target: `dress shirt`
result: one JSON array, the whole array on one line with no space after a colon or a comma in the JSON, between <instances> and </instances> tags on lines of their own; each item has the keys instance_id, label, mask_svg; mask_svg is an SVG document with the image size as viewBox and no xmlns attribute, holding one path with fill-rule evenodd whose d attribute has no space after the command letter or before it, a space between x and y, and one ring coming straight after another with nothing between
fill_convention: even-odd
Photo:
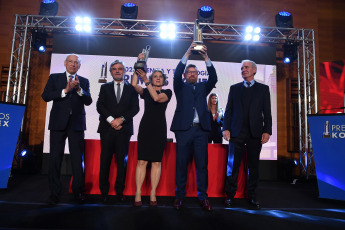
<instances>
[{"instance_id":1,"label":"dress shirt","mask_svg":"<svg viewBox=\"0 0 345 230\"><path fill-rule=\"evenodd\" d=\"M199 123L199 117L197 112L195 108L194 112L195 110L194 116L193 123ZM188 57L187 59L184 55L181 60L181 61L185 66L188 60ZM212 65L212 63L210 59L209 60L205 62L207 67L211 67ZM193 87L195 91L195 84L191 84Z\"/></svg>"},{"instance_id":2,"label":"dress shirt","mask_svg":"<svg viewBox=\"0 0 345 230\"><path fill-rule=\"evenodd\" d=\"M114 85L115 97L117 94L117 83L119 82L114 81ZM121 96L122 96L124 85L124 81L122 81L121 83L120 81ZM110 123L115 119L111 116L110 116L106 119L108 123Z\"/></svg>"},{"instance_id":3,"label":"dress shirt","mask_svg":"<svg viewBox=\"0 0 345 230\"><path fill-rule=\"evenodd\" d=\"M72 75L73 74L69 74L66 70L66 74L67 82L69 82L69 76L73 76L72 79L73 80L75 79L76 75L76 73ZM84 92L82 88L81 89L80 91L77 91L77 93L79 96L83 96ZM65 93L63 88L61 95L61 99L62 98L66 97L66 93Z\"/></svg>"},{"instance_id":4,"label":"dress shirt","mask_svg":"<svg viewBox=\"0 0 345 230\"><path fill-rule=\"evenodd\" d=\"M254 85L255 81L254 79L250 81L250 86L247 85L247 81L244 81L243 83L246 88L252 87Z\"/></svg>"}]
</instances>

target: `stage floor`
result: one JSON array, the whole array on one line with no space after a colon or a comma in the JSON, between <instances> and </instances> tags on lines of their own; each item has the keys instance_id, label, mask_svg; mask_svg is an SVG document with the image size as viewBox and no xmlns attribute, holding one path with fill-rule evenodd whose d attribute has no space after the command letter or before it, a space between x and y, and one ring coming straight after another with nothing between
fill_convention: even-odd
<instances>
[{"instance_id":1,"label":"stage floor","mask_svg":"<svg viewBox=\"0 0 345 230\"><path fill-rule=\"evenodd\" d=\"M47 175L36 174L32 175L16 174L10 178L8 189L0 189L0 229L129 229L184 229L188 230L197 229L278 229L282 230L315 229L345 229L345 203L340 201L318 199L317 185L316 180L300 181L293 185L283 181L260 181L258 192L258 199L262 205L262 210L252 210L248 205L246 200L237 200L233 208L228 208L223 205L224 198L210 198L213 209L210 213L201 209L197 198L185 198L184 208L179 211L174 210L172 206L174 197L158 197L158 207L153 208L148 206L149 197L143 197L144 204L140 209L132 206L134 197L128 197L126 202L120 203L113 197L109 204L105 205L100 202L100 195L88 195L86 203L81 205L73 202L72 195L68 193L69 176L62 176L63 186L63 193L59 204L52 206L47 204L49 195Z\"/></svg>"}]
</instances>

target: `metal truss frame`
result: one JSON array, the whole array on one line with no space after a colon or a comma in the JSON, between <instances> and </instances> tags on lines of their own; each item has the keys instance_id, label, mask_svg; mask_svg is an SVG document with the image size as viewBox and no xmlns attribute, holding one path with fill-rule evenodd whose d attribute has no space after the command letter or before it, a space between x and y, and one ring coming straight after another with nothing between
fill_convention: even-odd
<instances>
[{"instance_id":1,"label":"metal truss frame","mask_svg":"<svg viewBox=\"0 0 345 230\"><path fill-rule=\"evenodd\" d=\"M277 46L281 46L287 42L292 42L298 44L298 58L297 62L298 90L299 120L299 144L301 173L308 177L310 173L313 173L313 156L310 136L308 128L307 115L312 114L317 112L317 89L315 59L315 41L313 29L280 28L276 27L261 27L260 38L259 44L273 44ZM26 104L30 64L32 30L42 30L48 33L80 34L75 29L75 17L53 16L29 15L16 15L13 34L12 46L6 98L6 102L10 102L20 104ZM124 19L102 18L92 18L92 30L91 34L96 35L133 37L159 37L159 30L161 23L168 23L164 21ZM234 43L249 44L251 42L244 42L244 39L246 26L242 25L221 24L209 23L201 23L199 24L203 31L202 35L204 40L226 41ZM173 22L176 26L176 39L193 39L193 32L194 22Z\"/></svg>"}]
</instances>

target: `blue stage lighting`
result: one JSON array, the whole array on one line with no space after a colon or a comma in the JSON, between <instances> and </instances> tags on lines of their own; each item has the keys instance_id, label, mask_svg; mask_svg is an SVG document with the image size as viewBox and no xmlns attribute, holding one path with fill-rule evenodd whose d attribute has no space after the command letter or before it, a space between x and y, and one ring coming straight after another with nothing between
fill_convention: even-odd
<instances>
[{"instance_id":1,"label":"blue stage lighting","mask_svg":"<svg viewBox=\"0 0 345 230\"><path fill-rule=\"evenodd\" d=\"M287 28L293 28L293 19L291 13L283 11L282 11L278 13L275 18L276 22L276 26L278 27Z\"/></svg>"},{"instance_id":2,"label":"blue stage lighting","mask_svg":"<svg viewBox=\"0 0 345 230\"><path fill-rule=\"evenodd\" d=\"M21 151L20 155L21 157L25 157L27 153L27 150L22 150L24 151Z\"/></svg>"},{"instance_id":3,"label":"blue stage lighting","mask_svg":"<svg viewBox=\"0 0 345 230\"><path fill-rule=\"evenodd\" d=\"M288 41L290 42L285 42L287 43L283 45L284 55L284 56L283 60L285 64L287 64L293 62L297 57L298 48L298 44L294 42Z\"/></svg>"},{"instance_id":4,"label":"blue stage lighting","mask_svg":"<svg viewBox=\"0 0 345 230\"><path fill-rule=\"evenodd\" d=\"M44 52L46 51L46 47L43 45L41 45L38 49L38 51L43 53Z\"/></svg>"},{"instance_id":5,"label":"blue stage lighting","mask_svg":"<svg viewBox=\"0 0 345 230\"><path fill-rule=\"evenodd\" d=\"M121 6L121 14L120 18L125 19L136 19L138 14L138 6L137 6L133 3L126 3Z\"/></svg>"},{"instance_id":6,"label":"blue stage lighting","mask_svg":"<svg viewBox=\"0 0 345 230\"><path fill-rule=\"evenodd\" d=\"M46 37L47 35L44 31L40 31L34 30L30 33L32 34L31 46L36 50L42 53L46 51Z\"/></svg>"},{"instance_id":7,"label":"blue stage lighting","mask_svg":"<svg viewBox=\"0 0 345 230\"><path fill-rule=\"evenodd\" d=\"M200 22L207 23L213 23L214 21L214 10L209 6L202 6L199 10L198 8L197 17Z\"/></svg>"},{"instance_id":8,"label":"blue stage lighting","mask_svg":"<svg viewBox=\"0 0 345 230\"><path fill-rule=\"evenodd\" d=\"M125 3L124 6L127 7L132 7L137 6L133 3Z\"/></svg>"},{"instance_id":9,"label":"blue stage lighting","mask_svg":"<svg viewBox=\"0 0 345 230\"><path fill-rule=\"evenodd\" d=\"M279 15L282 16L291 16L291 14L290 13L285 11L283 11L279 12Z\"/></svg>"},{"instance_id":10,"label":"blue stage lighting","mask_svg":"<svg viewBox=\"0 0 345 230\"><path fill-rule=\"evenodd\" d=\"M43 0L40 5L40 10L39 15L56 16L58 11L58 3L54 0Z\"/></svg>"},{"instance_id":11,"label":"blue stage lighting","mask_svg":"<svg viewBox=\"0 0 345 230\"><path fill-rule=\"evenodd\" d=\"M203 6L199 9L202 11L208 12L212 11L212 7L208 6Z\"/></svg>"}]
</instances>

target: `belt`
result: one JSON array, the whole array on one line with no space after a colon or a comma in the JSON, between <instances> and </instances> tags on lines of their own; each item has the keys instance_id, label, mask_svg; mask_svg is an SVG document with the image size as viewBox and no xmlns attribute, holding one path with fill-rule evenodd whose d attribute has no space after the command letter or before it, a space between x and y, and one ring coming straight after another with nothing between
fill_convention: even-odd
<instances>
[{"instance_id":1,"label":"belt","mask_svg":"<svg viewBox=\"0 0 345 230\"><path fill-rule=\"evenodd\" d=\"M200 123L192 123L191 127L199 127L200 125Z\"/></svg>"}]
</instances>

